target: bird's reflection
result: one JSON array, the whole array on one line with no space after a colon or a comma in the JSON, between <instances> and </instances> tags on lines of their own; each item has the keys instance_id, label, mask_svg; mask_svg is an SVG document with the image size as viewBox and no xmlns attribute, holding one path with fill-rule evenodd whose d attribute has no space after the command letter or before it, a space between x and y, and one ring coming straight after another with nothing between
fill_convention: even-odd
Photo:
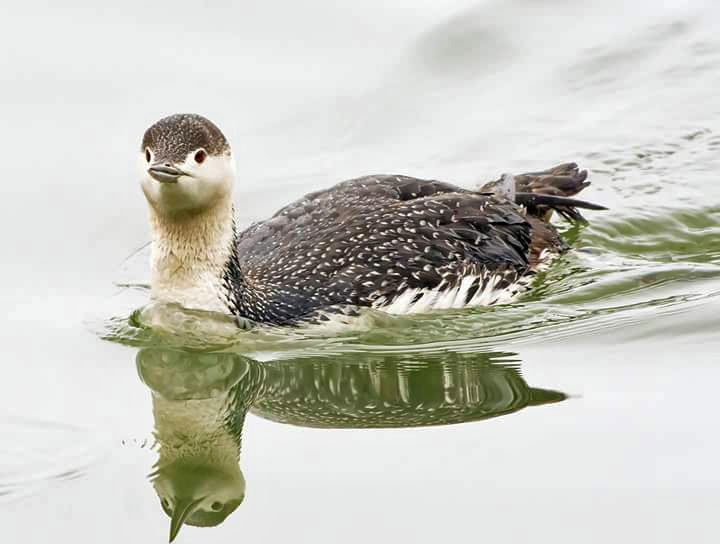
<instances>
[{"instance_id":1,"label":"bird's reflection","mask_svg":"<svg viewBox=\"0 0 720 544\"><path fill-rule=\"evenodd\" d=\"M241 504L245 494L245 481L239 465L243 424L248 411L270 420L302 426L332 428L412 427L461 423L505 415L529 406L561 401L566 398L562 392L528 387L511 353L351 353L330 359L305 357L262 363L234 353L205 353L165 348L144 348L137 354L137 368L142 381L151 389L159 458L150 477L164 510L171 519L170 540L174 539L183 524L202 526L218 525Z\"/></svg>"}]
</instances>

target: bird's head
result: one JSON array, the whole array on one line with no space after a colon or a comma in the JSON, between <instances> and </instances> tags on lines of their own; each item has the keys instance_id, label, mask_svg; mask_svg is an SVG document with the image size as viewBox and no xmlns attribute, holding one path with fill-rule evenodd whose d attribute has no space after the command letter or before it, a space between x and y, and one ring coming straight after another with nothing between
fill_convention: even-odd
<instances>
[{"instance_id":1,"label":"bird's head","mask_svg":"<svg viewBox=\"0 0 720 544\"><path fill-rule=\"evenodd\" d=\"M175 114L159 120L146 130L143 138L138 161L140 169L142 189L150 205L158 214L165 215L202 212L231 195L235 177L235 165L230 146L222 132L208 119L196 114Z\"/></svg>"}]
</instances>

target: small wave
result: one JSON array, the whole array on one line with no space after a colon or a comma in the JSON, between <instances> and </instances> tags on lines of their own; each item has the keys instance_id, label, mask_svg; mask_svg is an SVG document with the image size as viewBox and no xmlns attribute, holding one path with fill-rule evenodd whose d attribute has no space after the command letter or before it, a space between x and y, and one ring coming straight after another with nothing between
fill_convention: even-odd
<instances>
[{"instance_id":1,"label":"small wave","mask_svg":"<svg viewBox=\"0 0 720 544\"><path fill-rule=\"evenodd\" d=\"M20 419L12 419L0 423L0 433L3 437L3 450L0 455L0 502L15 500L62 481L74 480L83 477L103 456L108 446L88 430L68 424Z\"/></svg>"}]
</instances>

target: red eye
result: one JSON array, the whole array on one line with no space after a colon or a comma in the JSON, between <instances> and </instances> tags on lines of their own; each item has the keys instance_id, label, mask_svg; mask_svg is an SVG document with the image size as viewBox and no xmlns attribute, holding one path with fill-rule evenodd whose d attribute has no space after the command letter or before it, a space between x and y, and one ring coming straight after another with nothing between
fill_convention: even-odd
<instances>
[{"instance_id":1,"label":"red eye","mask_svg":"<svg viewBox=\"0 0 720 544\"><path fill-rule=\"evenodd\" d=\"M148 148L147 150L146 148L145 153L145 157L147 162L149 163L151 160L151 154Z\"/></svg>"},{"instance_id":2,"label":"red eye","mask_svg":"<svg viewBox=\"0 0 720 544\"><path fill-rule=\"evenodd\" d=\"M199 150L195 153L194 160L199 164L201 164L206 159L207 155L207 153L203 150Z\"/></svg>"}]
</instances>

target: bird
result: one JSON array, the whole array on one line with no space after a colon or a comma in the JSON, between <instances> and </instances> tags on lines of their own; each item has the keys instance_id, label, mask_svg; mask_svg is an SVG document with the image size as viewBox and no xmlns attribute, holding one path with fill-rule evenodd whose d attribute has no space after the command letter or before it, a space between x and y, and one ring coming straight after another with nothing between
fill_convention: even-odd
<instances>
[{"instance_id":1,"label":"bird","mask_svg":"<svg viewBox=\"0 0 720 544\"><path fill-rule=\"evenodd\" d=\"M327 189L312 192L280 209L273 215L242 230L236 229L233 200L236 168L231 146L219 127L202 115L186 113L166 116L146 129L139 152L140 185L148 203L151 234L151 301L230 315L239 325L258 324L285 326L329 320L338 315L355 315L365 307L393 314L409 314L510 302L529 286L538 270L570 248L550 221L554 211L569 221L585 221L579 210L605 210L603 206L573 198L591 183L575 163L564 163L546 170L516 175L507 174L473 190L447 182L401 175L367 175L339 183Z\"/></svg>"}]
</instances>

